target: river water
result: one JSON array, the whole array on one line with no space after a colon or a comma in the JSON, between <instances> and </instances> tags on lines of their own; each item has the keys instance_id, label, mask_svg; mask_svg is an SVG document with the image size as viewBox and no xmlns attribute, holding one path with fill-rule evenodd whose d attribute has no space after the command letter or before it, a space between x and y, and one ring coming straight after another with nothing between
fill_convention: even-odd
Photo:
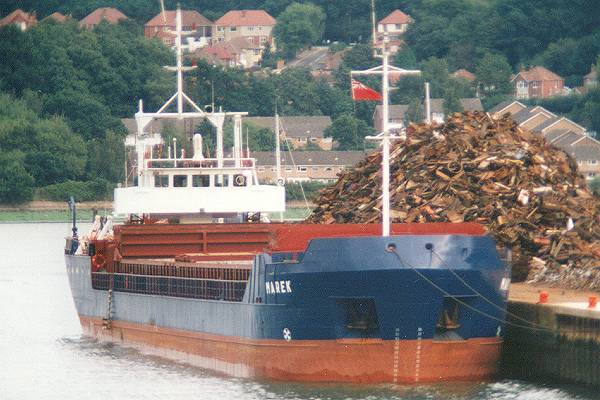
<instances>
[{"instance_id":1,"label":"river water","mask_svg":"<svg viewBox=\"0 0 600 400\"><path fill-rule=\"evenodd\" d=\"M449 399L458 400L511 399L534 400L599 400L600 393L584 387L535 383L507 379L490 382L467 384L448 384L400 387L386 386L314 385L266 382L232 378L164 359L142 354L135 350L99 342L83 337L71 297L63 261L62 248L69 229L66 224L49 223L45 224L0 224L0 400L43 399L77 400L116 399L200 399L204 400L217 399L328 399L335 400L364 399L372 400L387 399L423 400Z\"/></svg>"}]
</instances>

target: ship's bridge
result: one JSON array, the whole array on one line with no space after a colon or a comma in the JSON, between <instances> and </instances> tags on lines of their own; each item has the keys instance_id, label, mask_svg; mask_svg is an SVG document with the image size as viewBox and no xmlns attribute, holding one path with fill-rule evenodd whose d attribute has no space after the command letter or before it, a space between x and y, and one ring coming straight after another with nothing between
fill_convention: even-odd
<instances>
[{"instance_id":1,"label":"ship's bridge","mask_svg":"<svg viewBox=\"0 0 600 400\"><path fill-rule=\"evenodd\" d=\"M257 212L285 212L285 191L283 187L271 185L260 185L255 172L255 158L227 159L179 159L144 159L144 184L132 187L115 189L115 213L119 215L130 214L179 214L202 213L207 214Z\"/></svg>"}]
</instances>

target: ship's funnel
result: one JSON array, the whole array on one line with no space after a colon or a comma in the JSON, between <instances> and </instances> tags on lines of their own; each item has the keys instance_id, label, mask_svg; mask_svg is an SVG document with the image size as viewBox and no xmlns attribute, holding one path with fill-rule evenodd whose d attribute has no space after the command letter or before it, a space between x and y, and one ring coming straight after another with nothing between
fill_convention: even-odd
<instances>
[{"instance_id":1,"label":"ship's funnel","mask_svg":"<svg viewBox=\"0 0 600 400\"><path fill-rule=\"evenodd\" d=\"M194 153L193 155L193 159L197 160L201 160L205 158L204 157L202 153L203 139L201 134L196 133L193 137L193 149Z\"/></svg>"}]
</instances>

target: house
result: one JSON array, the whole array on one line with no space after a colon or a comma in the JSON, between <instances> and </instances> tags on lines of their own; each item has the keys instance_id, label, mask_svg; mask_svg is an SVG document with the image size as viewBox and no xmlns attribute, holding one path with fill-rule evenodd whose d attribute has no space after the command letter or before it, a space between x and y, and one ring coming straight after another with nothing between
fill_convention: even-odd
<instances>
[{"instance_id":1,"label":"house","mask_svg":"<svg viewBox=\"0 0 600 400\"><path fill-rule=\"evenodd\" d=\"M395 125L394 129L400 129L404 128L407 117L406 113L409 111L409 104L405 104L401 105L390 105L389 110L389 122ZM430 109L432 122L439 123L444 123L446 116L444 110L444 99L430 99ZM480 98L464 98L459 100L464 111L483 111L483 107ZM377 104L373 116L373 124L377 132L383 132L382 115L382 106ZM421 103L420 114L425 115L425 105Z\"/></svg>"},{"instance_id":2,"label":"house","mask_svg":"<svg viewBox=\"0 0 600 400\"><path fill-rule=\"evenodd\" d=\"M386 34L389 40L387 46L391 54L397 53L404 43L402 39L403 34L406 32L410 24L414 22L411 17L400 10L396 9L377 23L377 43L380 44Z\"/></svg>"},{"instance_id":3,"label":"house","mask_svg":"<svg viewBox=\"0 0 600 400\"><path fill-rule=\"evenodd\" d=\"M477 79L475 75L471 72L465 69L460 69L456 71L451 75L455 78L461 78L471 83L473 82Z\"/></svg>"},{"instance_id":4,"label":"house","mask_svg":"<svg viewBox=\"0 0 600 400\"><path fill-rule=\"evenodd\" d=\"M334 182L338 179L337 174L342 171L355 165L365 157L366 153L359 151L297 151L292 153L290 157L290 152L281 152L281 175L287 182L302 182L313 181L327 183ZM274 152L251 152L250 156L256 159L257 171L257 175L260 182L270 183L276 181L277 176L276 157Z\"/></svg>"},{"instance_id":5,"label":"house","mask_svg":"<svg viewBox=\"0 0 600 400\"><path fill-rule=\"evenodd\" d=\"M488 111L495 119L509 113L520 128L527 129L544 137L548 143L557 147L574 157L578 164L580 171L588 180L600 175L600 142L588 136L585 128L567 118L559 116L540 106L527 106L517 101L507 101L500 104Z\"/></svg>"},{"instance_id":6,"label":"house","mask_svg":"<svg viewBox=\"0 0 600 400\"><path fill-rule=\"evenodd\" d=\"M546 68L540 66L536 66L528 70L521 71L513 77L511 81L515 87L515 97L518 99L545 98L565 94L564 79Z\"/></svg>"},{"instance_id":7,"label":"house","mask_svg":"<svg viewBox=\"0 0 600 400\"><path fill-rule=\"evenodd\" d=\"M120 21L129 19L128 17L116 8L108 7L103 7L95 10L81 20L79 24L81 28L89 29L93 29L104 20L105 21L111 24L116 24Z\"/></svg>"},{"instance_id":8,"label":"house","mask_svg":"<svg viewBox=\"0 0 600 400\"><path fill-rule=\"evenodd\" d=\"M20 9L17 9L12 12L0 20L0 26L5 26L14 25L18 27L21 31L25 31L30 28L38 24L37 18L35 12L31 13L27 13Z\"/></svg>"},{"instance_id":9,"label":"house","mask_svg":"<svg viewBox=\"0 0 600 400\"><path fill-rule=\"evenodd\" d=\"M61 23L65 22L70 19L70 17L60 13L61 12L54 12L43 19L42 21L50 20L54 20L56 22Z\"/></svg>"},{"instance_id":10,"label":"house","mask_svg":"<svg viewBox=\"0 0 600 400\"><path fill-rule=\"evenodd\" d=\"M189 44L196 43L198 47L206 46L212 39L212 31L213 23L208 19L198 12L194 10L181 10L182 28L183 32L195 32L190 35L186 35L185 39ZM175 41L175 36L171 32L176 32L176 11L166 11L158 14L150 20L144 26L144 36L150 38L157 38L161 40L168 46L173 46Z\"/></svg>"},{"instance_id":11,"label":"house","mask_svg":"<svg viewBox=\"0 0 600 400\"><path fill-rule=\"evenodd\" d=\"M233 47L224 42L217 42L194 52L190 57L193 59L202 59L209 63L216 65L220 65L233 68L240 66L241 60L241 55L236 48Z\"/></svg>"},{"instance_id":12,"label":"house","mask_svg":"<svg viewBox=\"0 0 600 400\"><path fill-rule=\"evenodd\" d=\"M280 117L280 127L281 137L288 140L289 145L293 149L297 149L305 147L309 142L324 150L330 151L333 146L333 139L329 137L324 137L324 132L332 123L330 116L295 116L291 117ZM243 120L246 123L262 128L267 128L275 132L275 117L248 117Z\"/></svg>"},{"instance_id":13,"label":"house","mask_svg":"<svg viewBox=\"0 0 600 400\"><path fill-rule=\"evenodd\" d=\"M214 35L214 40L220 42L226 42L238 37L245 37L251 42L258 45L262 48L269 46L274 49L274 42L271 32L277 21L264 10L233 10L228 12L220 18L214 22L215 30Z\"/></svg>"},{"instance_id":14,"label":"house","mask_svg":"<svg viewBox=\"0 0 600 400\"><path fill-rule=\"evenodd\" d=\"M592 65L589 73L585 75L583 79L583 83L585 88L590 88L596 86L598 83L598 77L597 70L595 65Z\"/></svg>"}]
</instances>

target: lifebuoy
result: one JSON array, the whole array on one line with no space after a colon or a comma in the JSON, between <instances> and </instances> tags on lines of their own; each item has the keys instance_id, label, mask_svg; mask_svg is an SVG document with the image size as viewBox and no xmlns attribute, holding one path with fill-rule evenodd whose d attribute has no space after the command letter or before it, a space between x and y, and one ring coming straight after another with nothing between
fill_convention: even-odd
<instances>
[{"instance_id":1,"label":"lifebuoy","mask_svg":"<svg viewBox=\"0 0 600 400\"><path fill-rule=\"evenodd\" d=\"M246 186L246 177L242 175L236 175L234 179L234 185L237 186Z\"/></svg>"},{"instance_id":2,"label":"lifebuoy","mask_svg":"<svg viewBox=\"0 0 600 400\"><path fill-rule=\"evenodd\" d=\"M91 262L92 260L92 268L93 272L97 272L106 267L106 258L101 254L97 254L92 257Z\"/></svg>"}]
</instances>

